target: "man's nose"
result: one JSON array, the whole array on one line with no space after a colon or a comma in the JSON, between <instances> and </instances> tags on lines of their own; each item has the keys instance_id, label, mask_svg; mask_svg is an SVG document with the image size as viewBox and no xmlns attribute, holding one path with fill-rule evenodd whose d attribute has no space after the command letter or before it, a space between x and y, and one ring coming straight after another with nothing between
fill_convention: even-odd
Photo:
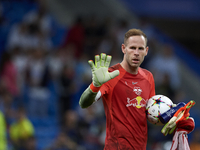
<instances>
[{"instance_id":1,"label":"man's nose","mask_svg":"<svg viewBox=\"0 0 200 150\"><path fill-rule=\"evenodd\" d=\"M139 55L139 49L135 49L134 53L135 55Z\"/></svg>"}]
</instances>

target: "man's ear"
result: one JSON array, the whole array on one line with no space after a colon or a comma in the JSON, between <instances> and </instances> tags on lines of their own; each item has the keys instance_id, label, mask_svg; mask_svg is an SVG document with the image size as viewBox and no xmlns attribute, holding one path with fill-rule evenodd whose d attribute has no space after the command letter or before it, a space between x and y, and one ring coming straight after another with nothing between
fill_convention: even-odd
<instances>
[{"instance_id":1,"label":"man's ear","mask_svg":"<svg viewBox=\"0 0 200 150\"><path fill-rule=\"evenodd\" d=\"M149 47L147 45L146 50L146 54L145 57L148 53Z\"/></svg>"},{"instance_id":2,"label":"man's ear","mask_svg":"<svg viewBox=\"0 0 200 150\"><path fill-rule=\"evenodd\" d=\"M123 53L125 54L126 53L125 48L126 48L125 44L122 44L121 48Z\"/></svg>"}]
</instances>

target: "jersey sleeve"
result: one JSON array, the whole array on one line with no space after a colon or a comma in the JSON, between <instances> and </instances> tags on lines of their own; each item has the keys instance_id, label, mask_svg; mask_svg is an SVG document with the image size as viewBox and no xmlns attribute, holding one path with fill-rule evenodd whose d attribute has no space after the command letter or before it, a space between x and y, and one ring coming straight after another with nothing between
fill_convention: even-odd
<instances>
[{"instance_id":1,"label":"jersey sleeve","mask_svg":"<svg viewBox=\"0 0 200 150\"><path fill-rule=\"evenodd\" d=\"M156 94L155 91L155 84L153 74L149 71L145 69L141 69L140 67L140 73L147 79L150 84L150 89L149 98L150 98Z\"/></svg>"},{"instance_id":2,"label":"jersey sleeve","mask_svg":"<svg viewBox=\"0 0 200 150\"><path fill-rule=\"evenodd\" d=\"M149 81L151 85L150 98L156 94L155 91L155 84L154 79L152 74L150 73L149 77Z\"/></svg>"}]
</instances>

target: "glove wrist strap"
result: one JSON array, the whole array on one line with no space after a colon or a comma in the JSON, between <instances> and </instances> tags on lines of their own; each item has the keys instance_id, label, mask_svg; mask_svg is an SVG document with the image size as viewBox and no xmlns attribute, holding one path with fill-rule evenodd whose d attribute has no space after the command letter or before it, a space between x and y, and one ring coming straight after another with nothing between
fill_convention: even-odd
<instances>
[{"instance_id":1,"label":"glove wrist strap","mask_svg":"<svg viewBox=\"0 0 200 150\"><path fill-rule=\"evenodd\" d=\"M95 87L93 83L90 84L90 90L91 88L92 92L97 93L99 91L100 87Z\"/></svg>"}]
</instances>

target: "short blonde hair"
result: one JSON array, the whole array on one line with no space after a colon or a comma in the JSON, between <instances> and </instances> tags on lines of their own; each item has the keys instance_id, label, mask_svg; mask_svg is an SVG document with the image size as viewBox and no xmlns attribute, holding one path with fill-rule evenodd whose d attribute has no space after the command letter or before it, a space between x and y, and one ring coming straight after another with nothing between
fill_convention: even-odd
<instances>
[{"instance_id":1,"label":"short blonde hair","mask_svg":"<svg viewBox=\"0 0 200 150\"><path fill-rule=\"evenodd\" d=\"M145 33L141 30L139 29L134 29L136 28L132 29L131 29L126 32L124 38L124 44L126 45L128 38L132 36L143 36L144 37L146 42L146 47L147 45L147 37Z\"/></svg>"}]
</instances>

